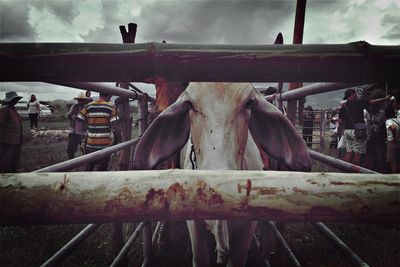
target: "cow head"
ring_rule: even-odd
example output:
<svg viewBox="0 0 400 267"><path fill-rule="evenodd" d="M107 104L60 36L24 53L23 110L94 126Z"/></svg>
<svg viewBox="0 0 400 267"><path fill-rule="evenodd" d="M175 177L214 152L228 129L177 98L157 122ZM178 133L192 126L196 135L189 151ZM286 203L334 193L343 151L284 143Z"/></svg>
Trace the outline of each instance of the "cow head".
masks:
<svg viewBox="0 0 400 267"><path fill-rule="evenodd" d="M197 160L198 169L241 169L249 132L259 148L268 154L286 163L290 170L299 170L308 171L310 167L310 160L307 147L295 128L285 116L276 108L265 100L261 94L249 83L191 83L174 104L169 107L154 120L140 141L136 150L134 168L139 169L151 169L182 148L187 142L191 133Z"/></svg>

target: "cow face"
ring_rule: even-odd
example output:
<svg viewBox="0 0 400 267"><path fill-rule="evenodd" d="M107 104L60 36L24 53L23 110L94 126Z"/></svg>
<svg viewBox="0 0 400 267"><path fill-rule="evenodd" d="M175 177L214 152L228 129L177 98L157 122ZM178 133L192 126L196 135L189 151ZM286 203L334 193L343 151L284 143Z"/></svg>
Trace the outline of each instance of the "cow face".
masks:
<svg viewBox="0 0 400 267"><path fill-rule="evenodd" d="M269 103L249 83L191 83L174 104L161 113L145 133L136 150L134 169L151 169L182 148L188 141L190 134L192 135L199 169L242 169L243 157L249 137L249 133L259 149L276 158L285 162L290 170L310 170L310 160L307 148L304 141L286 117L283 116L279 110Z"/></svg>
<svg viewBox="0 0 400 267"><path fill-rule="evenodd" d="M234 170L243 169L243 157L246 146L248 135L248 128L251 111L248 104L254 97L254 91L251 86L247 84L205 83L193 84L187 88L185 98L190 104L189 116L190 120L192 141L195 149L197 164L198 169L211 169Z"/></svg>

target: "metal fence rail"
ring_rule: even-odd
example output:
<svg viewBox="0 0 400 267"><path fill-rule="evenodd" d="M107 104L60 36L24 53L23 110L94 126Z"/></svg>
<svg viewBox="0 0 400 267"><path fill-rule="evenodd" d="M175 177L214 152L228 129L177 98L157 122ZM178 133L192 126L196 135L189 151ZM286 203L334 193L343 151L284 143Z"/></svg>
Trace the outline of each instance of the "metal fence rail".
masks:
<svg viewBox="0 0 400 267"><path fill-rule="evenodd" d="M7 225L74 223L96 223L121 222L143 220L230 219L263 219L281 221L322 221L365 222L383 221L392 222L400 219L400 200L397 195L400 184L399 175L389 174L305 173L300 172L264 171L199 171L174 169L162 171L81 172L51 173L30 173L0 174L0 203L0 224Z"/></svg>
<svg viewBox="0 0 400 267"><path fill-rule="evenodd" d="M42 267L46 267L59 266L60 263L67 257L87 238L95 231L97 230L100 225L101 224L90 224L86 227L78 234L59 250L44 263L40 266Z"/></svg>
<svg viewBox="0 0 400 267"><path fill-rule="evenodd" d="M75 81L86 82L145 81L152 77L161 76L170 81L261 82L274 82L278 81L295 82L318 82L322 81L333 82L399 82L400 78L397 71L400 61L400 47L371 45L365 42L357 42L348 44L312 45L219 45L175 44L157 43L153 42L141 44L105 44L71 43L0 43L0 68L2 72L0 81Z"/></svg>

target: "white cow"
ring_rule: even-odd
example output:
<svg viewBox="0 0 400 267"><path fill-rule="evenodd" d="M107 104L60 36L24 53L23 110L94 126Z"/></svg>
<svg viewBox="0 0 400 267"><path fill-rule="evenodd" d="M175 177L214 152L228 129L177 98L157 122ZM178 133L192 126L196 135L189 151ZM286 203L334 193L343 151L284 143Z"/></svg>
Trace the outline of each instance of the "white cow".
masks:
<svg viewBox="0 0 400 267"><path fill-rule="evenodd" d="M305 142L287 118L276 108L264 99L262 95L249 83L191 83L174 104L161 113L148 129L139 143L135 155L135 169L151 169L191 142L194 146L197 168L204 170L261 170L264 165L260 154L260 150L286 163L290 170L303 171L309 171L311 166L308 152ZM206 228L210 229L216 237L217 262L228 262L228 266L245 266L247 254L256 225L256 221L221 221L188 221L187 224L191 238L193 255L193 266L211 266L208 254ZM191 145L187 145L188 149L184 150L183 163L184 168L191 168L188 158Z"/></svg>

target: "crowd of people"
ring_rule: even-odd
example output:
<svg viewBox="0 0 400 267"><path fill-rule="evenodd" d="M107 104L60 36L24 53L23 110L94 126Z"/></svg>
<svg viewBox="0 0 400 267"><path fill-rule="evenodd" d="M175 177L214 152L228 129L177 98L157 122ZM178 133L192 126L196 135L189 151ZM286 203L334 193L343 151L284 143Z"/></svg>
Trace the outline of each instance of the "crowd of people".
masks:
<svg viewBox="0 0 400 267"><path fill-rule="evenodd" d="M116 106L110 101L111 95L100 93L99 98L94 101L91 97L90 90L85 93L81 93L74 99L77 101L69 110L67 116L70 121L70 125L68 137L68 142L66 151L69 159L74 158L79 147L85 155L108 147L116 143L120 136L118 127L116 125L119 120ZM23 128L21 118L14 106L23 98L13 91L12 91L5 94L5 98L1 100L0 117L0 173L10 173L17 172L23 137ZM38 127L38 119L40 111L40 104L35 95L31 95L30 101L27 103L31 130ZM86 167L86 171L99 170L107 170L110 156L107 156L89 163Z"/></svg>
<svg viewBox="0 0 400 267"><path fill-rule="evenodd" d="M400 157L400 148L399 144L400 138L400 95L394 94L385 96L384 92L377 87L373 87L370 94L365 97L358 96L357 91L353 89L349 89L345 91L344 97L338 108L338 112L333 112L329 118L331 131L330 146L333 155L343 159L348 162L382 173L396 173L399 171Z"/></svg>
<svg viewBox="0 0 400 267"><path fill-rule="evenodd" d="M329 146L332 155L348 162L374 170L381 173L398 173L400 166L400 94L396 94L385 96L384 92L378 88L372 88L371 93L366 97L359 97L356 90L352 89L346 90L342 101L336 111L332 112L329 117L329 125L331 133ZM110 95L100 93L99 98L95 101L91 98L91 94L89 90L73 98L77 101L69 110L67 116L70 121L70 127L68 136L67 153L69 159L73 159L79 148L85 154L103 149L117 142L120 136L118 128L115 124L119 121L117 107L110 100ZM13 91L6 93L6 97L1 100L0 119L0 172L17 172L23 133L21 119L14 107L22 97ZM315 115L311 106L307 106L304 110L303 123L303 137L309 147L312 147L312 139ZM27 104L31 129L38 126L38 118L40 111L40 104L35 95L31 95L30 100ZM86 170L91 172L96 166L98 170L108 170L109 156L87 164Z"/></svg>

